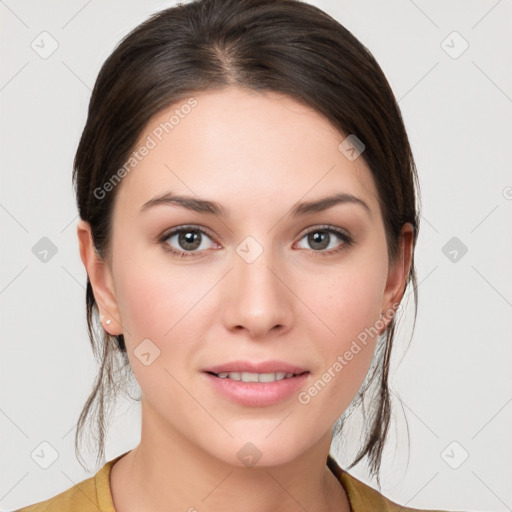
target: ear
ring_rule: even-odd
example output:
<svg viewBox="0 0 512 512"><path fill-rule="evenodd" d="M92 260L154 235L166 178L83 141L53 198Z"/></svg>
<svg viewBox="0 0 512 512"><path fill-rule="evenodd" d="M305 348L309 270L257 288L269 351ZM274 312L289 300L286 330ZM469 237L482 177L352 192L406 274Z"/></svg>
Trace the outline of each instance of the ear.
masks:
<svg viewBox="0 0 512 512"><path fill-rule="evenodd" d="M395 263L390 264L386 286L383 296L382 305L383 320L387 325L392 319L385 313L391 310L395 311L402 298L405 291L406 283L409 273L412 260L414 229L411 223L406 223L402 228L399 238L399 249Z"/></svg>
<svg viewBox="0 0 512 512"><path fill-rule="evenodd" d="M123 333L119 311L114 289L111 269L109 265L96 251L94 245L90 226L88 222L80 220L77 226L77 232L79 243L80 256L89 278L98 309L100 313L101 322L104 329L113 336ZM108 324L106 323L109 319L111 320Z"/></svg>

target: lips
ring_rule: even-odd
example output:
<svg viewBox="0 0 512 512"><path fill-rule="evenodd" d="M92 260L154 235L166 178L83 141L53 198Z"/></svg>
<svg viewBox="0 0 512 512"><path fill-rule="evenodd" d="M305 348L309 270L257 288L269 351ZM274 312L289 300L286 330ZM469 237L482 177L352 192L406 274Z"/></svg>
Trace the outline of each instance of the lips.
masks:
<svg viewBox="0 0 512 512"><path fill-rule="evenodd" d="M256 373L260 374L279 373L299 375L308 372L307 368L281 361L275 360L261 362L257 363L239 360L209 367L202 370L207 373L211 373L216 375L221 374L234 372L239 373Z"/></svg>
<svg viewBox="0 0 512 512"><path fill-rule="evenodd" d="M267 362L263 364L249 364L236 362L213 367L202 372L205 382L222 397L241 406L248 407L264 407L276 405L287 400L291 400L307 383L311 374L306 370L299 374L291 372L301 372L305 368L280 362ZM233 368L248 368L252 369L257 368L259 372L221 372L223 370ZM274 369L293 370L289 373L279 372L268 372L268 369ZM218 375L213 370L219 371Z"/></svg>

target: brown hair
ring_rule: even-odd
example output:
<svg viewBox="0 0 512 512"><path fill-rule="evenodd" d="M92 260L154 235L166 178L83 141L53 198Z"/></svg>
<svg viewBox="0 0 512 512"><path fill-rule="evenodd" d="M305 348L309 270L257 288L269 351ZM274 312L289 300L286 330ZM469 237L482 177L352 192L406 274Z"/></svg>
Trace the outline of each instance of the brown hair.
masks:
<svg viewBox="0 0 512 512"><path fill-rule="evenodd" d="M197 0L158 12L137 27L123 39L102 66L92 92L87 119L75 157L73 176L80 217L90 224L95 247L101 257L108 255L113 205L117 187L102 195L96 193L125 163L149 120L163 109L207 89L220 89L233 85L260 91L284 93L321 113L342 135L354 134L366 145L362 157L370 168L378 190L390 262L395 262L398 255L400 230L406 222L415 228L413 244L416 245L420 217L415 188L419 188L413 157L399 108L383 72L371 54L349 31L320 9L297 0ZM105 420L110 401L123 386L123 377L130 377L130 370L123 336L111 337L98 324L98 312L89 278L86 293L88 331L94 354L101 364L92 390L79 417L75 439L75 451L79 456L79 441L86 421L96 409L99 442L98 461L104 458ZM377 383L363 445L351 467L367 456L371 473L379 476L382 453L389 427L391 408L388 374L396 323L393 317L381 339L385 340L377 350L366 380L351 405L358 403L372 382ZM415 321L417 309L417 282L413 256L406 286L412 281L415 301ZM343 415L336 426L338 435L343 430Z"/></svg>

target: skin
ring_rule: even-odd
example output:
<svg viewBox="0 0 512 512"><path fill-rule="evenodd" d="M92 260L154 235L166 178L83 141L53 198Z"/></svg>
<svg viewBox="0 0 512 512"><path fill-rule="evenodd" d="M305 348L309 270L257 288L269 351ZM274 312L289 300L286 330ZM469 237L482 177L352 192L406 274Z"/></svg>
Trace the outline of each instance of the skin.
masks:
<svg viewBox="0 0 512 512"><path fill-rule="evenodd" d="M142 390L142 432L140 444L116 463L111 472L111 492L117 512L185 510L216 511L224 510L267 511L350 511L345 491L325 465L331 442L331 428L361 387L374 354L377 335L307 404L300 404L296 394L278 404L265 407L248 407L231 402L212 387L201 371L208 366L239 359L261 362L273 358L306 367L310 372L302 390L307 390L350 346L360 332L376 324L379 316L401 300L410 266L413 230L410 224L403 225L399 257L393 266L388 259L384 227L372 174L361 156L352 162L337 148L345 137L317 112L284 95L230 88L193 95L199 104L119 183L113 215L111 249L104 261L94 252L88 223L80 221L77 228L81 257L90 279L105 328L111 335L124 334L132 370ZM155 196L167 192L218 201L229 213L224 219L174 205L159 205L140 213L141 206ZM320 199L335 192L351 193L366 202L370 211L355 203L338 204L326 210L294 218L289 214L296 202ZM173 228L193 224L209 231L191 257L181 258L164 250L164 246L186 251L175 236L159 243L159 238ZM346 230L355 242L350 246L332 232L327 248L312 244L306 235L325 224ZM235 250L248 235L256 239L264 252L249 264ZM147 367L133 353L145 338L160 349L159 356ZM261 452L261 460L247 468L236 454L249 441ZM137 147L180 105L173 105L153 118L141 135Z"/></svg>

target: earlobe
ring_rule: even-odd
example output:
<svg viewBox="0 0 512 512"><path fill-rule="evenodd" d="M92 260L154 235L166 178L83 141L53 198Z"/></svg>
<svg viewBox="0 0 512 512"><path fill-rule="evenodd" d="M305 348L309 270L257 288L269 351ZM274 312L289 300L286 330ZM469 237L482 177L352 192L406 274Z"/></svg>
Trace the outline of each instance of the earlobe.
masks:
<svg viewBox="0 0 512 512"><path fill-rule="evenodd" d="M123 332L117 301L115 293L111 271L107 261L100 257L94 246L91 230L89 223L81 219L77 225L77 231L80 256L89 278L100 315L102 326L109 334L114 335L122 334Z"/></svg>

